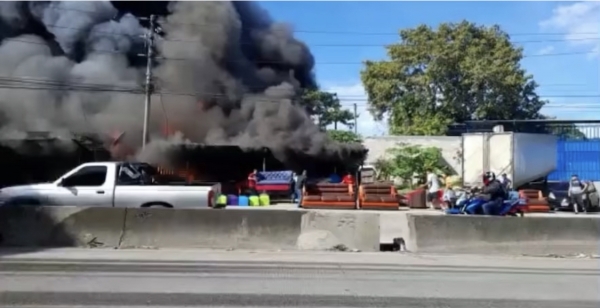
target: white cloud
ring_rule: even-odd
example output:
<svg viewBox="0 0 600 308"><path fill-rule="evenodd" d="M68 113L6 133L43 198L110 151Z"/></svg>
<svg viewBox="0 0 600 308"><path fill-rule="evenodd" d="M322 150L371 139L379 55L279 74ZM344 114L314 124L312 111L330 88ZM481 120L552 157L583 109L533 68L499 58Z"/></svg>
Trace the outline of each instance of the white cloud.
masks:
<svg viewBox="0 0 600 308"><path fill-rule="evenodd" d="M552 46L546 46L538 51L538 55L544 55L549 54L554 51L555 48Z"/></svg>
<svg viewBox="0 0 600 308"><path fill-rule="evenodd" d="M364 136L374 136L387 134L387 127L386 123L375 121L367 109L367 95L361 83L358 83L350 85L333 85L325 87L325 91L337 93L344 108L353 110L353 104L357 104L358 122L358 133Z"/></svg>
<svg viewBox="0 0 600 308"><path fill-rule="evenodd" d="M600 2L587 1L564 5L560 5L553 10L552 16L548 19L540 22L540 27L544 30L555 30L564 31L566 34L565 38L573 41L569 42L574 46L579 46L588 48L595 53L593 55L597 56L600 52L600 39L591 40L582 40L588 38L598 38L600 35Z"/></svg>

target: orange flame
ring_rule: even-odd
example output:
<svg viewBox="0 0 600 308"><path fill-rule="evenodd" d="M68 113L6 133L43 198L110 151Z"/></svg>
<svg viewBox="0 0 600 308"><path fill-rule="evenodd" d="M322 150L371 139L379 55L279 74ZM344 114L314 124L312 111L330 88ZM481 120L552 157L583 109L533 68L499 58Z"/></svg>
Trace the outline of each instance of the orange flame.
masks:
<svg viewBox="0 0 600 308"><path fill-rule="evenodd" d="M175 169L173 168L157 167L157 170L159 174L168 175L176 175L183 178L188 182L189 182L193 181L197 179L197 175L196 174L193 170L189 168L189 164L184 168L179 168Z"/></svg>
<svg viewBox="0 0 600 308"><path fill-rule="evenodd" d="M135 150L122 143L122 140L125 134L125 132L115 130L109 134L110 138L110 142L109 149L111 156L115 159L125 159L135 154Z"/></svg>

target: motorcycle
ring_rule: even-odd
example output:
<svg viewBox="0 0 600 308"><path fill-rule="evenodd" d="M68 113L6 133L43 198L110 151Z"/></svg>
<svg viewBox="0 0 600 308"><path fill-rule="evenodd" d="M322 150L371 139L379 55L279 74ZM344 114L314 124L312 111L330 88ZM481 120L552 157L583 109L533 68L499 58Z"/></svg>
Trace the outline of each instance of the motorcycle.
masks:
<svg viewBox="0 0 600 308"><path fill-rule="evenodd" d="M511 216L515 217L518 216L523 217L524 215L524 209L526 205L526 201L524 199L518 198L516 199L512 199L504 200L500 210L499 212L499 216Z"/></svg>
<svg viewBox="0 0 600 308"><path fill-rule="evenodd" d="M459 214L470 215L483 215L482 207L488 200L480 195L476 195L476 190L472 190L464 192L463 196L457 201L455 206L446 210L446 214L455 215ZM514 192L511 192L508 199L503 201L497 216L524 216L524 207L527 202L523 199L519 198L518 193Z"/></svg>
<svg viewBox="0 0 600 308"><path fill-rule="evenodd" d="M459 192L459 196L456 201L446 210L446 214L469 214L467 209L475 207L480 204L483 204L481 198L479 198L475 195L476 189L469 190L463 190Z"/></svg>

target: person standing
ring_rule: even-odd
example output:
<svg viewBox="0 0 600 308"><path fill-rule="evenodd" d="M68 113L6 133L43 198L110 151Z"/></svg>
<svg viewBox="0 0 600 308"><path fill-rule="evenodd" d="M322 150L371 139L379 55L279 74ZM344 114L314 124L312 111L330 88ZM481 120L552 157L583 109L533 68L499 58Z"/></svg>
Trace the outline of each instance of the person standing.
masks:
<svg viewBox="0 0 600 308"><path fill-rule="evenodd" d="M343 178L341 182L344 184L349 185L354 185L355 182L354 177L349 171Z"/></svg>
<svg viewBox="0 0 600 308"><path fill-rule="evenodd" d="M253 169L253 170L248 176L247 181L247 185L248 195L257 195L256 187L257 179L257 173L258 175L257 169Z"/></svg>
<svg viewBox="0 0 600 308"><path fill-rule="evenodd" d="M503 186L506 191L509 192L511 189L512 183L510 179L508 177L506 173L502 173L499 180L500 180L500 182Z"/></svg>
<svg viewBox="0 0 600 308"><path fill-rule="evenodd" d="M295 183L295 202L297 202L299 206L300 205L302 196L302 191L307 179L307 174L306 170L303 170L302 173L297 176Z"/></svg>
<svg viewBox="0 0 600 308"><path fill-rule="evenodd" d="M439 191L440 189L440 184L438 176L430 169L431 170L427 170L427 183L426 181L427 188L427 192L426 196L427 206L431 209L435 209L435 203L437 203Z"/></svg>
<svg viewBox="0 0 600 308"><path fill-rule="evenodd" d="M585 204L584 196L587 188L587 184L585 184L580 180L576 174L573 174L569 182L568 196L573 206L574 213L578 215L580 207L584 212L587 212L587 208Z"/></svg>

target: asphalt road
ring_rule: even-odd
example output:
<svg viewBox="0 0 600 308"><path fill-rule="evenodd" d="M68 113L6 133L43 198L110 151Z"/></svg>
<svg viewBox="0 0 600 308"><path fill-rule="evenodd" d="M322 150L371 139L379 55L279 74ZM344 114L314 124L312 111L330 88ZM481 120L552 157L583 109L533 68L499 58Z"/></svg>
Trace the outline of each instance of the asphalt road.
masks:
<svg viewBox="0 0 600 308"><path fill-rule="evenodd" d="M395 254L328 253L300 254L270 252L253 254L230 252L199 253L188 258L181 258L185 253L172 252L172 257L158 251L141 251L135 256L127 252L101 252L86 250L60 253L52 257L29 254L3 255L0 259L0 307L134 307L138 306L171 307L358 307L515 308L596 308L600 305L598 260L499 259L474 257L406 256Z"/></svg>

